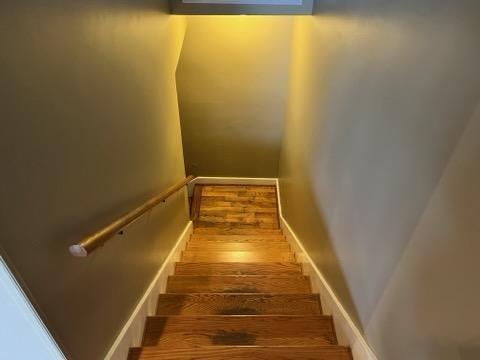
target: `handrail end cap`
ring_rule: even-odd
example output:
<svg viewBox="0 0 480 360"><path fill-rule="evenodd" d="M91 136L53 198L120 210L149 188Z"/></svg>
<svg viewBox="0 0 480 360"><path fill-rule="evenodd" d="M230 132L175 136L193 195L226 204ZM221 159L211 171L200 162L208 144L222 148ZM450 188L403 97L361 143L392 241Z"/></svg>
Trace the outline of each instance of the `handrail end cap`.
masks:
<svg viewBox="0 0 480 360"><path fill-rule="evenodd" d="M84 247L80 245L76 244L69 246L69 251L71 254L72 255L76 257L85 257L89 254L88 253Z"/></svg>

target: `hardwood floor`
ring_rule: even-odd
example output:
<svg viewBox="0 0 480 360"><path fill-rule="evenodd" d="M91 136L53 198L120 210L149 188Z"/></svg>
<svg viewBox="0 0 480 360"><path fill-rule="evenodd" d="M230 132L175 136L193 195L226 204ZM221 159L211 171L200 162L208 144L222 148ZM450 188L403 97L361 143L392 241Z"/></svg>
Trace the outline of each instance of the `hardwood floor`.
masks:
<svg viewBox="0 0 480 360"><path fill-rule="evenodd" d="M310 279L302 274L302 269L279 227L275 187L271 186L203 186L195 191L197 198L193 200L195 221L195 228L180 261L175 265L175 274L168 278L166 293L159 295L156 316L147 317L142 347L132 348L128 360L218 360L222 359L245 360L250 359L289 360L352 360L350 349L337 344L332 318L322 314L319 296L311 293Z"/></svg>

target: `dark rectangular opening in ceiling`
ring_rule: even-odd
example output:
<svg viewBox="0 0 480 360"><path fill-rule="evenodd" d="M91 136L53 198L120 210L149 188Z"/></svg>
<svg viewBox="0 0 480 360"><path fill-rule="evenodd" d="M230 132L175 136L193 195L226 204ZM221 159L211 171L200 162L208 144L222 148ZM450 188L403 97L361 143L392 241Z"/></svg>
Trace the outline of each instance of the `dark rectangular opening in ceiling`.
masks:
<svg viewBox="0 0 480 360"><path fill-rule="evenodd" d="M170 0L171 12L174 14L199 15L312 15L313 0Z"/></svg>

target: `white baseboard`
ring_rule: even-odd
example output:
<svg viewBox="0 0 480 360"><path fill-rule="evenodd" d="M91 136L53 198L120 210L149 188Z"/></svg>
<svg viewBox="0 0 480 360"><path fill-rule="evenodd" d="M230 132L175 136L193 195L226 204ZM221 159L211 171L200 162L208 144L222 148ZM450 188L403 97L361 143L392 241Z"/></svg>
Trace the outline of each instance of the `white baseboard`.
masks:
<svg viewBox="0 0 480 360"><path fill-rule="evenodd" d="M348 346L352 349L353 360L377 360L376 356L366 341L364 337L347 312L344 308L332 289L321 272L310 257L297 236L287 221L283 216L281 207L280 192L277 180L277 196L279 215L282 228L286 237L296 254L297 260L301 263L305 275L310 277L313 292L320 294L322 309L324 313L333 317L338 341L340 345Z"/></svg>
<svg viewBox="0 0 480 360"><path fill-rule="evenodd" d="M233 185L271 185L275 186L277 182L277 178L253 178L231 177L197 177L188 184L188 188L189 196L191 196L193 192L194 185L198 184L202 184Z"/></svg>
<svg viewBox="0 0 480 360"><path fill-rule="evenodd" d="M163 264L131 315L120 332L106 356L103 360L123 360L127 359L129 348L132 347L140 346L141 344L146 318L155 314L159 294L165 292L167 280L168 276L174 273L175 262L179 261L180 257L193 230L193 223L189 221L176 243L165 260Z"/></svg>

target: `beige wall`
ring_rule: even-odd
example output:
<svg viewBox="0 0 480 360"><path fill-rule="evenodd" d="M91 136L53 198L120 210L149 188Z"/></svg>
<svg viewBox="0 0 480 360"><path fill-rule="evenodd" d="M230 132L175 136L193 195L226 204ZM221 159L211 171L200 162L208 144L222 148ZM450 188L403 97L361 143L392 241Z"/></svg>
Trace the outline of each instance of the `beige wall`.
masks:
<svg viewBox="0 0 480 360"><path fill-rule="evenodd" d="M283 128L290 50L291 18L266 16L190 16L188 20L188 26L177 74L183 140L187 172L200 176L240 176L263 177L277 176L279 153Z"/></svg>
<svg viewBox="0 0 480 360"><path fill-rule="evenodd" d="M435 191L444 178L455 177L455 170L444 171L480 99L480 74L477 67L480 54L479 3L467 0L452 2L397 2L368 0L361 3L350 1L317 3L315 16L295 19L292 62L286 126L280 166L282 205L287 218L358 324L381 359L471 359L466 354L479 345L472 329L479 323L474 314L468 315L473 299L478 303L480 295L462 276L468 279L468 270L477 273L480 269L466 256L474 231L473 223L465 223L465 228L458 227L458 218L471 217L476 206L464 203L465 192L446 188ZM468 166L464 158L465 186L472 191L475 178L467 180ZM438 205L429 201L434 195L445 198ZM441 257L453 251L452 264ZM444 230L451 236L437 239L436 234ZM479 155L472 144L467 157ZM428 247L442 247L428 255ZM449 265L457 269L445 276ZM446 198L460 202L445 205ZM447 222L449 211L457 215ZM426 224L417 228L421 218ZM456 285L447 281L458 278ZM453 320L455 313L462 318ZM459 306L465 308L456 313Z"/></svg>
<svg viewBox="0 0 480 360"><path fill-rule="evenodd" d="M480 313L477 308L480 301L480 288L478 284L480 244L478 237L480 233L480 223L478 217L480 210L480 168L479 164L480 152L480 106L471 120L452 156L436 188L387 285L366 329L368 335L378 352L386 359L398 359L473 360L480 359Z"/></svg>
<svg viewBox="0 0 480 360"><path fill-rule="evenodd" d="M86 360L102 359L188 220L184 193L180 193L130 227L122 237L117 237L86 259L72 258L66 249L81 236L95 230L150 196L184 178L184 170L174 75L184 31L182 19L168 16L163 2L125 1L116 5L109 1L81 2L70 0L48 2L32 1L4 2L0 6L0 117L1 121L0 144L1 183L0 190L0 243L10 262L23 281L47 324L61 343L69 359Z"/></svg>

